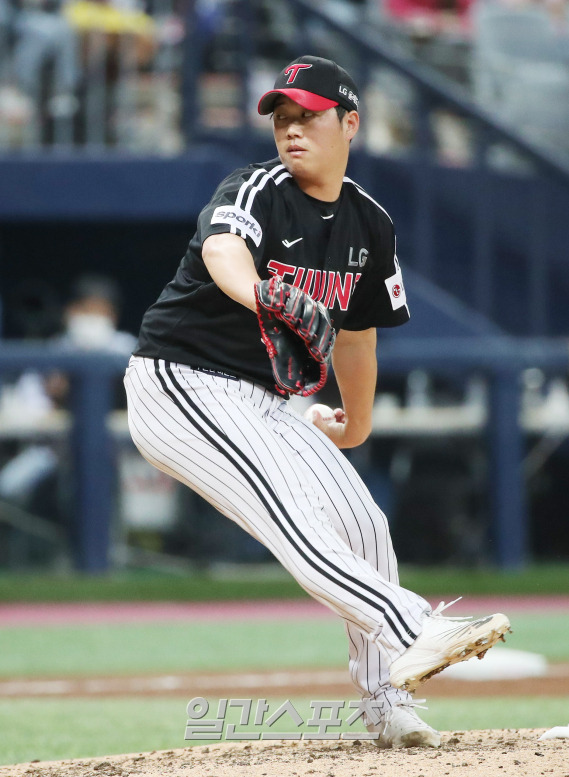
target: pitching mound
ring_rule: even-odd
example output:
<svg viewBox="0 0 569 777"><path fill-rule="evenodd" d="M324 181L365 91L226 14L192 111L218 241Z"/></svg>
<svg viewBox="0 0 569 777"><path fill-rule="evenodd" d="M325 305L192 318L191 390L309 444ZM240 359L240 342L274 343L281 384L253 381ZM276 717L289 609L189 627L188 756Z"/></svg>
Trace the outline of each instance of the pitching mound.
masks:
<svg viewBox="0 0 569 777"><path fill-rule="evenodd" d="M58 762L42 762L0 767L0 777L128 777L132 775L138 777L271 777L303 777L308 774L317 777L381 777L444 777L449 774L464 777L496 776L507 777L537 777L542 774L557 777L569 777L569 739L538 741L544 730L497 730L444 732L441 749L378 750L367 742L328 741L227 743L157 752Z"/></svg>

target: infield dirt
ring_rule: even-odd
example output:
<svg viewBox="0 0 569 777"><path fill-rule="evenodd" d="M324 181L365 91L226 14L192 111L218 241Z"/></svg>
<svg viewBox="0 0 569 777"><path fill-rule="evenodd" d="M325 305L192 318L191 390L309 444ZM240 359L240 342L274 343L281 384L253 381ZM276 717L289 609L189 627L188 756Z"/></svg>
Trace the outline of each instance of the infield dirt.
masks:
<svg viewBox="0 0 569 777"><path fill-rule="evenodd" d="M391 777L496 777L537 777L544 774L553 777L569 777L569 740L538 740L544 729L497 730L444 732L440 749L379 750L368 742L331 741L227 743L174 750L57 762L40 762L0 767L0 777L165 777L273 777L303 777L310 775L317 777L377 777L384 775Z"/></svg>
<svg viewBox="0 0 569 777"><path fill-rule="evenodd" d="M325 698L354 698L354 690L346 670L333 668L319 670L294 668L285 670L246 672L194 672L171 674L152 674L128 676L108 676L29 678L0 679L0 696L4 698L64 697L167 696L184 697L188 700L194 696L217 697L228 694L233 698L256 695L263 697L273 695L292 697L300 695L313 697L325 694ZM454 698L466 697L569 696L569 663L550 664L546 676L480 681L475 682L453 678L448 680L444 674L429 681L428 696Z"/></svg>

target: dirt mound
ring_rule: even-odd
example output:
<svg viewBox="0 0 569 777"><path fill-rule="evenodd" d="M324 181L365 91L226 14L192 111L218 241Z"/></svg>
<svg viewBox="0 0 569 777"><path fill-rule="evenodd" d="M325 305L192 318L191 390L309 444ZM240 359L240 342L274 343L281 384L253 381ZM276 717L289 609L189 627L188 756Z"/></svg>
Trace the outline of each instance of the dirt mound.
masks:
<svg viewBox="0 0 569 777"><path fill-rule="evenodd" d="M328 741L285 741L240 743L225 743L174 750L57 762L32 763L0 767L0 777L128 777L132 775L138 777L230 777L304 777L309 774L318 777L381 777L445 777L452 774L462 777L500 776L505 777L536 777L543 774L555 777L569 777L569 739L538 741L544 730L510 729L498 730L444 732L441 749L379 750L368 742Z"/></svg>

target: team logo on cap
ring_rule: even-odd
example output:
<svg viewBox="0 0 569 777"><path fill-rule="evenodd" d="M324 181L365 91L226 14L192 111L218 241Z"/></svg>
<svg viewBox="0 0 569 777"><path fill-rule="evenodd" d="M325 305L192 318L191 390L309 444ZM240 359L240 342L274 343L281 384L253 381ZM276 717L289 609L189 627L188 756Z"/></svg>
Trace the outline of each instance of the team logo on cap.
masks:
<svg viewBox="0 0 569 777"><path fill-rule="evenodd" d="M300 70L312 68L311 64L296 63L289 66L284 70L284 74L289 76L286 83L290 84L294 82Z"/></svg>

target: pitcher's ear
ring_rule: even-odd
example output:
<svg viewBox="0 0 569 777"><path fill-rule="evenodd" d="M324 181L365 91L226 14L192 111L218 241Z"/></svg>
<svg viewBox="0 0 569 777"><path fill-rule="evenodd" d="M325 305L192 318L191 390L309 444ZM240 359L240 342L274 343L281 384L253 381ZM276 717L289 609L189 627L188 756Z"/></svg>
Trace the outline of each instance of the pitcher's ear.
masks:
<svg viewBox="0 0 569 777"><path fill-rule="evenodd" d="M347 136L350 141L357 133L359 128L359 115L357 111L351 111L346 114L345 119Z"/></svg>

